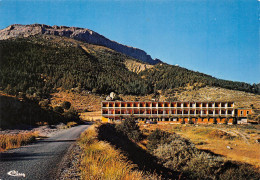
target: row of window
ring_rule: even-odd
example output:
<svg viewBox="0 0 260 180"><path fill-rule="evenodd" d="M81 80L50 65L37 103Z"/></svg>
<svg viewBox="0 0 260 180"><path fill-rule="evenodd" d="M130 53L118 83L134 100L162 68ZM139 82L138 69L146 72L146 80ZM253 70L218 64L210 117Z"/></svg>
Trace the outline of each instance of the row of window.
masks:
<svg viewBox="0 0 260 180"><path fill-rule="evenodd" d="M153 115L160 114L188 114L195 115L195 111L190 112L186 111L169 112L157 111L133 111L135 112L131 111L121 111L123 112L117 111L102 111L102 114L155 114ZM197 111L196 114L198 115L202 114L206 114L206 115L208 114L213 115L213 114L217 115L226 114L232 114L233 111L223 111L215 112L215 113L212 111Z"/></svg>
<svg viewBox="0 0 260 180"><path fill-rule="evenodd" d="M234 104L232 103L195 103L185 103L175 102L171 103L165 102L149 102L145 103L139 102L102 102L102 107L233 107Z"/></svg>
<svg viewBox="0 0 260 180"><path fill-rule="evenodd" d="M240 115L243 115L244 113L244 111L240 111ZM249 111L246 111L246 115L250 114L249 113Z"/></svg>

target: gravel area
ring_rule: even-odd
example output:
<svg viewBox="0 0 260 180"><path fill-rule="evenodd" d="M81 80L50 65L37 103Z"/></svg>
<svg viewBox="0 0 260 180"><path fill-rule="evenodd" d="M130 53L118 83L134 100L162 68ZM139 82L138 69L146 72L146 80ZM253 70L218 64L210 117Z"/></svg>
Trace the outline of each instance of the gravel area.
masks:
<svg viewBox="0 0 260 180"><path fill-rule="evenodd" d="M68 179L72 180L76 180L80 179L80 167L79 169L80 163L80 159L81 149L80 147L76 142L68 152L66 156L63 160L63 162L61 166L61 170L60 173L59 178L56 179L59 180L68 180Z"/></svg>

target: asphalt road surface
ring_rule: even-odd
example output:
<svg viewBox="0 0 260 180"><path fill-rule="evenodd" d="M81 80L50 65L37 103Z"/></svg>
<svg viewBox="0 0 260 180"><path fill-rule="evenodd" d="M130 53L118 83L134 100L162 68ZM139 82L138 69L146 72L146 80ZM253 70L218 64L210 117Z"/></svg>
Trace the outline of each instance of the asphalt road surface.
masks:
<svg viewBox="0 0 260 180"><path fill-rule="evenodd" d="M80 125L63 131L59 132L55 135L51 137L30 145L8 151L0 154L0 180L13 179L48 180L58 179L57 175L65 155L76 140L83 131L89 127L89 125ZM7 174L16 174L19 176L11 176Z"/></svg>

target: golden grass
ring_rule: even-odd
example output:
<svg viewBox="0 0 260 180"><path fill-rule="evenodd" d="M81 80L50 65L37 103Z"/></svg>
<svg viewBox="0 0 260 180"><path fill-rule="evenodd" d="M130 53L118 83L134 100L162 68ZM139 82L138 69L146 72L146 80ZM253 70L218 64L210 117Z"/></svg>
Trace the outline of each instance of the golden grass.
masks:
<svg viewBox="0 0 260 180"><path fill-rule="evenodd" d="M93 112L86 112L80 113L80 117L82 120L89 121L93 121L100 120L102 119L101 112L102 111L95 111Z"/></svg>
<svg viewBox="0 0 260 180"><path fill-rule="evenodd" d="M234 101L235 103L235 108L240 107L245 107L250 108L250 105L253 104L255 108L260 108L260 95L255 94L241 91L231 90L223 88L215 87L205 87L197 89L196 88L192 90L191 89L183 90L180 89L174 96L178 101L227 101Z"/></svg>
<svg viewBox="0 0 260 180"><path fill-rule="evenodd" d="M96 125L93 125L86 131L82 134L79 142L83 152L81 156L81 163L80 168L82 177L81 178L86 180L91 179L105 179L114 180L112 179L121 180L133 180L146 179L143 173L134 169L135 165L128 161L124 155L118 150L114 149L109 143L97 140L97 136Z"/></svg>
<svg viewBox="0 0 260 180"><path fill-rule="evenodd" d="M69 128L70 128L77 125L77 123L73 121L69 122L68 122L66 126Z"/></svg>
<svg viewBox="0 0 260 180"><path fill-rule="evenodd" d="M30 143L34 141L35 141L36 137L38 137L38 133L36 132L30 132L28 133L10 134L6 134L0 135L0 152L2 152L6 150L14 148L18 148L22 146Z"/></svg>
<svg viewBox="0 0 260 180"><path fill-rule="evenodd" d="M88 110L89 111L100 111L100 115L101 113L101 101L100 96L92 94L81 94L76 92L64 91L60 90L59 92L51 94L52 96L51 100L51 104L53 107L60 104L65 101L66 101L70 102L73 107L77 110L82 111Z"/></svg>
<svg viewBox="0 0 260 180"><path fill-rule="evenodd" d="M166 124L164 125L151 125L141 126L141 129L145 129L149 131L154 130L157 128L170 132L174 132L190 140L195 144L198 149L211 151L216 154L223 155L226 159L236 161L247 163L252 165L260 169L260 144L255 142L253 139L255 139L259 130L248 130L238 126L239 131L247 133L248 132L253 133L251 132L257 133L248 135L251 139L246 140L239 136L234 133L237 132L235 127L231 126L213 126L201 125L197 126L187 125L180 125ZM231 149L228 149L227 146L231 147Z"/></svg>

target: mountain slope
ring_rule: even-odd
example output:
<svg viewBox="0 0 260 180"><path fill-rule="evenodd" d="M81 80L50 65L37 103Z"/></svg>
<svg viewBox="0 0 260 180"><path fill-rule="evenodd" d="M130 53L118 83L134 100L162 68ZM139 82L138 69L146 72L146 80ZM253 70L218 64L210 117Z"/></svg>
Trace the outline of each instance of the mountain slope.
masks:
<svg viewBox="0 0 260 180"><path fill-rule="evenodd" d="M0 89L10 94L18 94L20 92L42 98L48 97L51 92L55 92L57 88L62 87L62 89L84 91L90 91L101 94L107 94L113 91L120 94L142 95L155 93L159 90L164 90L187 86L188 85L196 87L213 86L221 87L256 93L260 90L255 86L245 83L221 80L208 75L188 70L184 68L160 63L156 65L148 65L140 61L105 47L89 44L69 38L50 35L37 35L32 37L9 39L0 41L1 58L0 79Z"/></svg>
<svg viewBox="0 0 260 180"><path fill-rule="evenodd" d="M1 57L1 67L0 71L1 83L1 89L2 89L11 94L16 94L19 92L24 92L27 94L33 94L35 93L40 96L46 96L56 88L61 87L65 89L78 88L99 93L108 93L112 91L125 94L141 94L150 93L152 89L150 83L140 77L135 73L128 70L123 63L125 59L132 59L129 57L109 49L103 47L91 45L77 41L62 37L50 36L41 36L39 37L33 37L10 40L4 40L0 41ZM85 49L81 48L85 45Z"/></svg>
<svg viewBox="0 0 260 180"><path fill-rule="evenodd" d="M222 87L222 88L238 90L243 91L256 93L260 93L259 88L255 85L251 85L247 83L241 82L237 82L219 79L212 77L212 76L197 72L186 69L178 66L174 66L165 64L157 64L151 69L147 69L141 72L140 75L151 81L154 85L157 90L172 89L176 87L182 87L186 85L192 85L197 84L197 86L202 87L206 85L212 86L215 87Z"/></svg>
<svg viewBox="0 0 260 180"><path fill-rule="evenodd" d="M132 57L148 63L151 64L156 64L162 61L158 60L159 59L154 60L144 51L140 49L120 44L114 41L112 41L101 35L91 30L82 28L75 27L57 26L50 26L42 24L23 25L15 24L16 25L11 25L8 27L2 30L0 30L0 40L19 37L27 37L35 35L39 35L43 34L48 35L53 35L67 37L71 38L88 43L104 46Z"/></svg>

